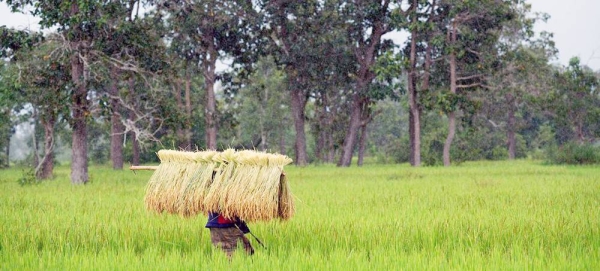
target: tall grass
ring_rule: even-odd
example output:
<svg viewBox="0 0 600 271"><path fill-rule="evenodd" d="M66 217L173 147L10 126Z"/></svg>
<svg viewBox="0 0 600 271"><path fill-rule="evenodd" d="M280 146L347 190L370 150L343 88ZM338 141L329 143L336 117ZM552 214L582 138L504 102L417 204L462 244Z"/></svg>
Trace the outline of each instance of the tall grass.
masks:
<svg viewBox="0 0 600 271"><path fill-rule="evenodd" d="M146 184L151 173L116 172L104 167L90 168L92 182L85 186L72 186L68 179L68 168L57 168L57 179L36 185L19 186L18 180L22 172L17 169L0 171L0 269L55 270L216 270L231 269L266 270L324 270L347 269L361 270L434 269L519 269L563 269L600 270L600 167L584 167L548 166L526 161L512 162L476 162L450 168L411 168L407 166L377 165L341 169L331 166L285 167L291 188L296 197L297 215L287 222L252 223L251 230L267 245L266 250L254 242L256 254L249 258L240 253L229 262L224 254L211 246L208 230L204 229L206 217L183 218L169 214L158 215L145 210L143 200Z"/></svg>

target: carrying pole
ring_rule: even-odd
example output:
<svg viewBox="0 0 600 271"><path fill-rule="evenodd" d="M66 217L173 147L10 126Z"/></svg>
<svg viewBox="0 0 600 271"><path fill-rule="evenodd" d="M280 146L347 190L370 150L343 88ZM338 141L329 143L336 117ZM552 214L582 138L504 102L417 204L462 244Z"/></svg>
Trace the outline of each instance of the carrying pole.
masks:
<svg viewBox="0 0 600 271"><path fill-rule="evenodd" d="M140 170L155 170L159 167L157 166L130 166L129 169L133 171Z"/></svg>

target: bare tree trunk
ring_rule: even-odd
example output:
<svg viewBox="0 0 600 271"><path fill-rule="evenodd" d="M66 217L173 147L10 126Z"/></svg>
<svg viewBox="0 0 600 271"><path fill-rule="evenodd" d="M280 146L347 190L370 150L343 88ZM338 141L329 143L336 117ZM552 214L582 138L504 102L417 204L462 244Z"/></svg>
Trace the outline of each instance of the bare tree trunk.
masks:
<svg viewBox="0 0 600 271"><path fill-rule="evenodd" d="M450 151L451 145L455 136L456 128L456 120L455 111L447 112L449 126L448 130L448 134L444 145L443 152L443 160L444 166L451 166L450 155ZM456 54L453 49L450 53L450 91L452 94L456 94L457 86L457 79ZM448 29L451 32L448 36L450 40L450 44L454 44L456 41L456 24L454 21L452 27Z"/></svg>
<svg viewBox="0 0 600 271"><path fill-rule="evenodd" d="M37 111L37 109L34 105L33 110L33 131L32 135L33 161L33 168L38 168L40 160L37 134L38 120L39 117Z"/></svg>
<svg viewBox="0 0 600 271"><path fill-rule="evenodd" d="M585 143L585 138L583 126L583 120L580 118L579 117L577 121L575 121L576 125L576 131L578 142L580 145Z"/></svg>
<svg viewBox="0 0 600 271"><path fill-rule="evenodd" d="M326 162L331 163L333 163L335 159L335 152L336 152L335 148L335 144L333 136L333 133L328 133L327 136L327 147L328 153L326 158Z"/></svg>
<svg viewBox="0 0 600 271"><path fill-rule="evenodd" d="M266 151L267 149L267 140L268 140L266 131L264 125L264 120L265 116L261 111L261 115L259 116L260 136L260 141L261 139L259 146L260 151Z"/></svg>
<svg viewBox="0 0 600 271"><path fill-rule="evenodd" d="M514 160L516 156L516 141L515 132L516 124L514 100L511 94L509 92L506 96L508 107L508 114L507 127L508 155L509 160Z"/></svg>
<svg viewBox="0 0 600 271"><path fill-rule="evenodd" d="M122 170L124 161L123 160L123 145L124 131L125 129L121 120L121 106L119 102L119 92L117 84L118 77L117 70L113 68L112 73L112 81L109 90L110 99L111 115L111 136L110 134L111 144L110 155L112 163L113 169L118 170Z"/></svg>
<svg viewBox="0 0 600 271"><path fill-rule="evenodd" d="M184 133L184 144L187 150L192 150L193 148L192 139L192 116L191 93L191 77L190 73L186 68L185 89L185 105L186 119Z"/></svg>
<svg viewBox="0 0 600 271"><path fill-rule="evenodd" d="M132 132L131 134L132 140L132 165L136 166L140 164L140 147L138 139L137 141L137 136L136 134Z"/></svg>
<svg viewBox="0 0 600 271"><path fill-rule="evenodd" d="M410 99L411 101L410 95L411 91L409 86L408 92L409 94L409 112L408 110L409 116L409 131L408 129L409 135L409 164L412 166L416 166L415 163L414 155L416 151L415 145L414 142L415 142L414 119L413 113L410 107Z"/></svg>
<svg viewBox="0 0 600 271"><path fill-rule="evenodd" d="M263 91L262 99L260 99L260 103L261 105L259 108L259 120L260 138L261 140L259 145L259 149L262 151L266 151L268 147L268 136L265 127L265 119L268 117L266 111L267 105L268 107L269 93L268 88L264 88L264 93Z"/></svg>
<svg viewBox="0 0 600 271"><path fill-rule="evenodd" d="M179 149L185 149L186 147L185 142L184 144L185 138L184 124L182 123L177 123L177 125L175 129L175 132L177 140L176 144ZM174 84L173 87L173 92L175 100L177 104L178 109L184 108L184 106L181 93L181 80L177 79Z"/></svg>
<svg viewBox="0 0 600 271"><path fill-rule="evenodd" d="M215 79L216 79L215 73L215 69L217 53L212 42L212 37L211 40L211 47L208 52L208 59L205 60L205 69L204 73L206 90L206 102L207 102L205 111L206 131L206 137L207 149L216 150L217 146L217 131L216 108L216 100L214 90Z"/></svg>
<svg viewBox="0 0 600 271"><path fill-rule="evenodd" d="M351 163L352 158L358 131L361 125L361 111L364 103L362 98L357 94L355 94L353 100L352 109L350 117L350 121L348 130L346 134L342 149L342 154L338 162L338 166L349 167Z"/></svg>
<svg viewBox="0 0 600 271"><path fill-rule="evenodd" d="M286 149L285 130L286 124L285 126L286 120L285 122L284 118L281 118L281 122L279 126L280 131L279 146L279 153L285 155L286 153Z"/></svg>
<svg viewBox="0 0 600 271"><path fill-rule="evenodd" d="M350 117L349 129L345 137L342 149L342 154L338 163L338 166L346 167L350 166L354 148L355 147L357 134L362 122L361 118L363 110L366 110L369 104L369 98L364 96L369 85L375 77L375 73L371 70L375 63L377 52L377 48L381 41L381 37L390 29L382 22L383 18L376 18L372 27L370 36L358 42L358 47L354 48L354 53L358 60L359 67L357 73L357 90L352 99L352 107ZM382 10L386 10L389 5L389 1L384 1L381 6Z"/></svg>
<svg viewBox="0 0 600 271"><path fill-rule="evenodd" d="M304 96L304 91L296 87L292 87L291 94L291 107L294 124L296 135L294 148L295 150L295 164L299 166L305 166L308 161L306 150L306 137L304 129L305 123L305 114L304 112L306 103L306 99Z"/></svg>
<svg viewBox="0 0 600 271"><path fill-rule="evenodd" d="M6 155L6 168L9 168L10 166L10 135L8 135L7 138L6 143L6 147L5 151Z"/></svg>
<svg viewBox="0 0 600 271"><path fill-rule="evenodd" d="M364 157L366 145L367 137L367 124L366 122L362 124L361 128L361 132L359 142L358 159L357 164L358 166L362 166L364 161Z"/></svg>
<svg viewBox="0 0 600 271"><path fill-rule="evenodd" d="M449 166L451 165L450 156L450 150L451 144L455 136L456 125L455 121L455 112L451 112L447 114L448 118L449 128L447 137L444 145L443 152L443 160L444 166Z"/></svg>
<svg viewBox="0 0 600 271"><path fill-rule="evenodd" d="M6 138L0 140L5 140L6 147L4 151L5 151L6 156L5 167L8 168L10 167L10 146L11 132L7 133ZM10 122L11 116L11 111L10 109L6 109L5 113L7 116L7 118Z"/></svg>
<svg viewBox="0 0 600 271"><path fill-rule="evenodd" d="M132 165L136 166L140 164L140 145L138 140L135 131L130 132L130 134L132 141L132 162L131 160ZM130 92L131 94L135 93L135 82L132 76L129 81ZM133 108L138 108L137 107L137 100L134 98L130 100L131 106ZM130 109L132 110L129 113L130 116L135 116L135 114L134 109Z"/></svg>
<svg viewBox="0 0 600 271"><path fill-rule="evenodd" d="M41 120L44 127L45 140L44 141L44 156L41 161L40 164L36 170L36 174L37 178L42 179L50 179L53 177L54 153L53 155L54 143L54 126L56 122L56 117L53 113L51 109L46 112Z"/></svg>
<svg viewBox="0 0 600 271"><path fill-rule="evenodd" d="M315 153L315 157L320 160L324 162L325 162L325 155L323 151L325 150L325 141L326 133L323 129L322 125L320 125L316 142ZM321 121L322 120L318 121L321 122Z"/></svg>
<svg viewBox="0 0 600 271"><path fill-rule="evenodd" d="M72 80L75 84L75 88L71 97L72 101L72 126L73 130L72 137L72 152L71 175L71 182L74 184L84 184L88 182L88 174L87 139L87 131L86 118L89 113L88 108L87 91L83 77L84 75L84 67L77 54L76 54L71 57L71 72Z"/></svg>
<svg viewBox="0 0 600 271"><path fill-rule="evenodd" d="M414 26L411 35L410 64L410 68L408 76L409 109L409 130L410 152L410 164L413 166L420 166L420 114L418 106L417 85L416 80L417 82L416 56L417 50L416 46L418 34ZM411 24L417 24L416 10L418 5L417 0L413 0L411 6L413 13L411 17Z"/></svg>

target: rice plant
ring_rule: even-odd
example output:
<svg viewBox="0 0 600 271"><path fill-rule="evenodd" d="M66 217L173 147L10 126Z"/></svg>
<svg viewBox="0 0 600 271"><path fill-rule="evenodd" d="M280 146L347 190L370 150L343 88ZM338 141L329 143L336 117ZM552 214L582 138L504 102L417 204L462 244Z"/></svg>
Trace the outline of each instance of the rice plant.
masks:
<svg viewBox="0 0 600 271"><path fill-rule="evenodd" d="M238 252L231 261L219 250L212 247L204 215L182 216L148 211L143 200L152 172L116 172L107 167L90 168L91 182L84 186L71 186L68 167L58 167L56 179L33 186L20 186L18 180L22 172L18 168L0 171L0 270L193 270L206 269L283 270L396 270L400 269L507 270L523 269L552 270L599 270L600 263L600 168L589 166L550 166L530 161L510 162L476 162L450 168L412 168L406 165L370 165L360 168L339 168L329 165L286 168L287 181L294 195L296 215L287 221L275 220L248 224L254 233L265 243L266 249L255 244L256 254L250 257Z"/></svg>

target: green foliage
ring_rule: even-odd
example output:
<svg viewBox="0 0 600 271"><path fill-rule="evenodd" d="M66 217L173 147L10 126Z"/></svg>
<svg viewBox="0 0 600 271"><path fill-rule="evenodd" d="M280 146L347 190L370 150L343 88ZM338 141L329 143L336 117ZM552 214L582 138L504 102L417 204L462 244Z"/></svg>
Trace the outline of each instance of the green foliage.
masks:
<svg viewBox="0 0 600 271"><path fill-rule="evenodd" d="M44 40L44 36L40 33L32 33L28 31L22 30L9 29L5 26L0 26L0 58L7 58L12 61L16 61L22 59L14 55L21 50L29 50L35 47L36 45Z"/></svg>
<svg viewBox="0 0 600 271"><path fill-rule="evenodd" d="M377 157L378 161L382 163L403 163L408 161L409 155L408 133L407 129L408 115L405 103L406 103L405 97L400 97L400 101L396 101L388 99L377 102L374 107L374 111L378 112L369 126L369 133L368 137L371 154Z"/></svg>
<svg viewBox="0 0 600 271"><path fill-rule="evenodd" d="M555 87L554 91L547 101L548 106L548 110L555 113L553 120L558 143L560 144L572 141L577 141L581 143L585 140L592 138L600 133L600 98L599 91L600 81L589 67L581 65L578 58L575 57L570 60L569 66L563 69L555 71Z"/></svg>
<svg viewBox="0 0 600 271"><path fill-rule="evenodd" d="M588 143L584 144L579 144L570 142L558 147L555 143L546 147L546 162L552 164L586 165L587 164L600 164L600 147Z"/></svg>
<svg viewBox="0 0 600 271"><path fill-rule="evenodd" d="M55 27L60 35L35 33L0 27L0 56L10 59L0 69L0 165L7 165L6 148L16 122L15 112L34 106L40 116L58 116L58 122L70 118L72 86L70 59L73 52L82 53L88 64L85 75L90 101L88 119L95 122L107 120L111 113L110 98L105 89L116 81L118 95L128 107L120 112L135 128L152 130L165 145L151 144L142 154L142 161L156 161L155 150L162 148L176 148L178 128L191 128L193 147L205 148L205 107L204 76L212 68L202 65L222 57L232 59L231 72L214 75L226 87L217 97L218 147L255 147L259 137L264 148L274 151L292 151L293 133L288 90L298 91L307 104L302 117L307 123L308 149L324 152L320 142L323 135L331 135L327 148L338 154L347 131L353 95L359 93L365 101L363 114L375 117L369 124L368 151L381 162L406 162L409 151L406 106L404 102L406 71L409 65L410 41L400 51L384 39L374 47L375 65L361 71L361 55L375 27L386 25L381 31L416 31L416 61L418 106L422 113L422 156L425 165L439 165L446 132L444 113L458 111L457 115L466 115L461 120L450 156L457 162L483 159L498 160L507 158L506 134L514 129L517 139L517 159L529 152L541 158L542 150L571 141L590 142L600 136L600 102L598 76L574 57L567 67L552 67L547 63L556 53L551 33L534 33L534 23L548 19L545 15L531 14L531 6L522 0L500 2L488 0L453 1L416 1L416 8L405 10L412 4L391 0L389 8L372 1L186 1L56 1L4 0L13 10L30 11L41 18L43 28ZM90 127L89 156L97 164L108 160L108 125ZM173 98L173 88L183 89L183 81L189 74L191 78L192 105L191 116ZM450 93L448 56L456 54L459 90ZM593 161L591 152L574 148L571 157L557 160ZM455 22L459 30L456 42L446 37ZM148 6L147 13L136 14L135 6ZM429 88L425 90L423 78L430 74ZM131 160L131 147L128 141L125 155ZM136 119L133 112L146 116L146 120ZM508 125L509 112L517 123ZM65 139L70 131L63 129L61 137ZM363 81L367 83L364 89L356 89ZM434 62L427 63L427 51Z"/></svg>
<svg viewBox="0 0 600 271"><path fill-rule="evenodd" d="M31 168L22 169L21 177L19 177L17 181L20 186L35 185L39 184L43 181L36 177L34 168L29 167Z"/></svg>
<svg viewBox="0 0 600 271"><path fill-rule="evenodd" d="M275 152L280 151L280 140L291 141L287 134L292 130L292 122L289 108L289 96L282 90L287 88L285 75L283 71L278 69L272 58L263 58L257 63L253 73L247 78L247 83L236 96L235 102L238 106L238 110L235 120L239 123L236 134L239 138L237 142L231 142L235 145L240 144L252 148L271 150Z"/></svg>
<svg viewBox="0 0 600 271"><path fill-rule="evenodd" d="M422 121L425 125L424 124L422 129L421 148L421 160L424 165L429 166L437 166L443 164L442 158L442 154L445 140L447 132L447 126L442 124L442 119L436 118L436 115L431 114L423 116Z"/></svg>

